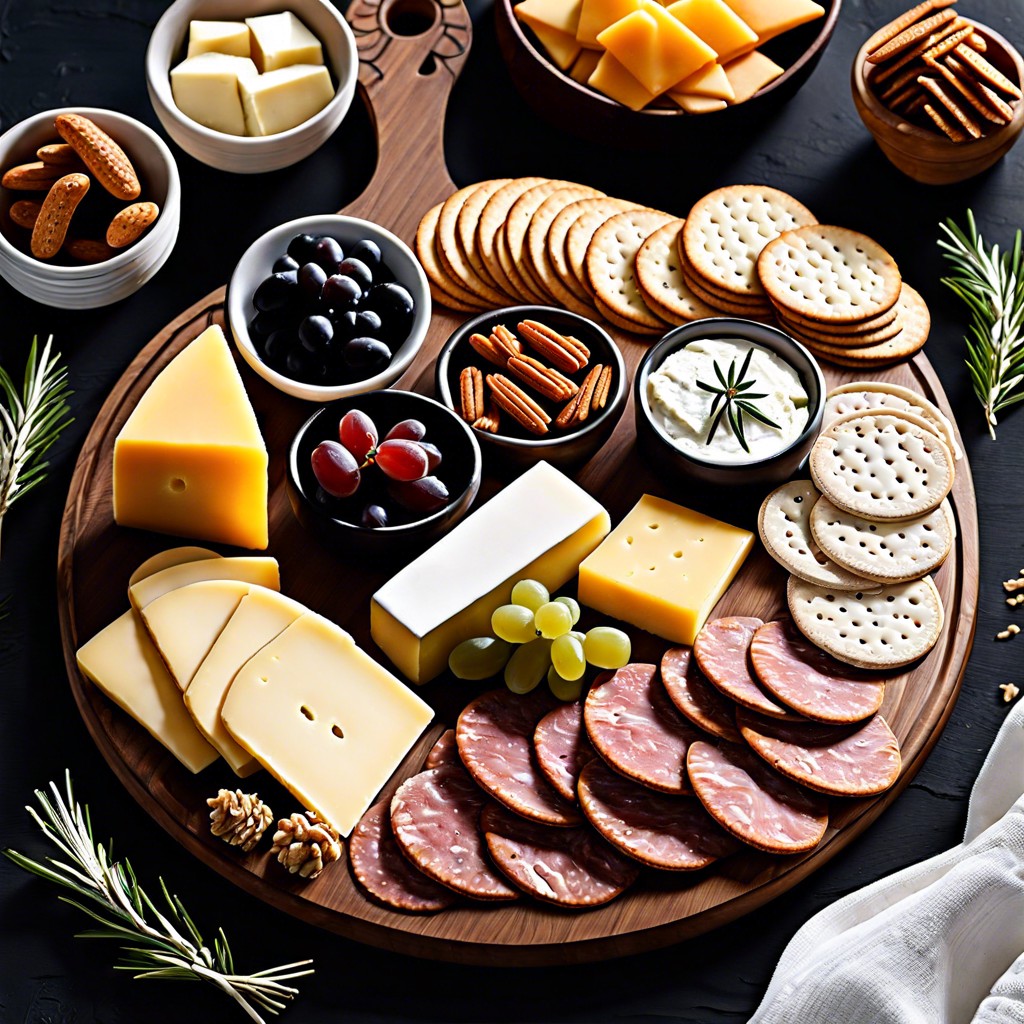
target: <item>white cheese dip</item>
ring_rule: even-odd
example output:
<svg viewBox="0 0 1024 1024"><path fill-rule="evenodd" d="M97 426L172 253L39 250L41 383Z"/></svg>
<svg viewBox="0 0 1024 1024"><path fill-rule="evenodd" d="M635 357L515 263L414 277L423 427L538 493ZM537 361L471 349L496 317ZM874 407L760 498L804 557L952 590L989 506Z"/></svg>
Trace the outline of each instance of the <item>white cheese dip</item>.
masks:
<svg viewBox="0 0 1024 1024"><path fill-rule="evenodd" d="M795 370L777 354L765 348L740 339L703 339L692 342L668 357L648 378L647 397L653 420L662 432L684 453L707 462L720 463L756 462L769 457L788 447L802 432L808 421L808 397ZM750 349L754 352L743 379L755 381L748 393L768 393L751 404L780 427L769 426L744 413L742 424L749 451L743 449L726 416L721 421L710 444L705 443L712 422L711 409L716 395L697 386L697 380L716 387L722 386L714 369L716 363L726 378L734 361L738 373Z"/></svg>

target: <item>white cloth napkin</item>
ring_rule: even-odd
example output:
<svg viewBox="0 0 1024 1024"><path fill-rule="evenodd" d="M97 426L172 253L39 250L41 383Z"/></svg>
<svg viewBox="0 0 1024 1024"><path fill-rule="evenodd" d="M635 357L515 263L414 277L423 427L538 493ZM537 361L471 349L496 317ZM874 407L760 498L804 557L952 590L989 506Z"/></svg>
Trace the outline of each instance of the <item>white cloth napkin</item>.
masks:
<svg viewBox="0 0 1024 1024"><path fill-rule="evenodd" d="M970 801L964 843L850 894L819 913L799 930L783 953L764 998L749 1024L1024 1024L1024 703L1022 699L1011 709L977 778Z"/></svg>

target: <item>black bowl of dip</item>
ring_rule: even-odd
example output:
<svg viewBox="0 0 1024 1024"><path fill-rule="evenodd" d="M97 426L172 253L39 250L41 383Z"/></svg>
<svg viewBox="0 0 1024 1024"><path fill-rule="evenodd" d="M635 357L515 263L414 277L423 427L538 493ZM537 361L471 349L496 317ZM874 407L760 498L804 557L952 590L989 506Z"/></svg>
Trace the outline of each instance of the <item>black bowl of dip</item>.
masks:
<svg viewBox="0 0 1024 1024"><path fill-rule="evenodd" d="M691 322L672 331L646 353L639 365L633 383L638 449L658 475L719 486L775 485L792 477L804 463L821 428L826 386L819 364L805 347L781 330L757 322L735 318L717 318ZM807 421L791 437L780 439L779 448L764 455L757 452L753 439L747 438L752 448L749 457L741 451L736 459L727 461L710 445L704 458L702 444L687 452L670 436L649 396L649 380L675 353L700 340L732 340L760 347L794 371L807 398ZM689 382L690 393L705 402L708 413L715 395L696 387L696 374ZM725 416L714 436L719 443L735 437ZM731 359L718 361L726 376ZM756 384L746 390L756 394L767 389ZM709 371L710 383L720 385L714 373ZM746 352L738 351L738 369ZM712 419L708 416L703 427L709 428ZM743 423L752 423L748 416Z"/></svg>

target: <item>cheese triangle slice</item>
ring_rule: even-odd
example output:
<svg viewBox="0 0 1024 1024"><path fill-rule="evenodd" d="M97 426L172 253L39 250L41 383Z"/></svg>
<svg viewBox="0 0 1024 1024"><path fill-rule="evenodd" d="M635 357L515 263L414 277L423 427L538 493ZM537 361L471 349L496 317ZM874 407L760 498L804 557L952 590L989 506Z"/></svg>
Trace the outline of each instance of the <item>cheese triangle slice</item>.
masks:
<svg viewBox="0 0 1024 1024"><path fill-rule="evenodd" d="M575 36L579 24L582 0L523 0L513 8L516 18L534 29L539 25L563 33L567 33Z"/></svg>
<svg viewBox="0 0 1024 1024"><path fill-rule="evenodd" d="M122 428L115 442L113 482L114 517L119 524L259 549L268 545L267 494L267 452L241 379L220 326L209 327L170 362L153 381Z"/></svg>
<svg viewBox="0 0 1024 1024"><path fill-rule="evenodd" d="M735 93L721 64L714 62L710 62L696 72L680 82L670 90L670 96L681 94L723 100L730 102L734 100Z"/></svg>
<svg viewBox="0 0 1024 1024"><path fill-rule="evenodd" d="M180 546L158 552L145 561L134 571L129 579L129 587L143 579L167 568L188 562L220 557L217 552L202 547L190 546Z"/></svg>
<svg viewBox="0 0 1024 1024"><path fill-rule="evenodd" d="M824 8L813 0L725 0L732 11L756 33L760 44L796 27L824 16Z"/></svg>
<svg viewBox="0 0 1024 1024"><path fill-rule="evenodd" d="M264 556L242 556L231 558L214 557L171 566L141 580L129 587L128 595L133 607L141 611L155 600L172 591L198 582L210 580L232 580L263 586L273 590L280 590L279 566L275 558Z"/></svg>
<svg viewBox="0 0 1024 1024"><path fill-rule="evenodd" d="M724 71L734 92L736 103L744 102L784 73L784 69L759 51L753 51L723 66Z"/></svg>

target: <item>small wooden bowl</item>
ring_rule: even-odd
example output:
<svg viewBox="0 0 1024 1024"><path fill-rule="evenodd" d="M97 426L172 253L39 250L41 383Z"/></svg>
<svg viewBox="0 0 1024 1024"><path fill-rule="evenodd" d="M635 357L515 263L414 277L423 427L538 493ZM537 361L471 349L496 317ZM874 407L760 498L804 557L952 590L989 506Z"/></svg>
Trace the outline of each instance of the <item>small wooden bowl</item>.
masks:
<svg viewBox="0 0 1024 1024"><path fill-rule="evenodd" d="M956 144L938 132L912 124L883 105L867 83L867 43L855 57L851 77L854 103L862 120L889 161L913 180L926 184L950 184L966 180L991 167L1013 146L1024 127L1024 101L1017 101L1010 124L995 129L978 139ZM975 29L989 45L984 57L1012 80L1024 85L1024 59L1003 37L988 27L975 23Z"/></svg>
<svg viewBox="0 0 1024 1024"><path fill-rule="evenodd" d="M722 132L743 132L762 122L765 115L786 103L810 76L831 39L843 0L818 0L825 9L824 17L772 39L760 49L785 69L784 74L744 102L707 114L691 115L679 109L657 108L635 111L574 80L551 61L530 31L517 20L512 10L516 0L495 0L495 16L499 45L516 88L534 111L554 125L595 142L633 149L658 149L684 141L699 142L705 137L710 145L721 140Z"/></svg>

